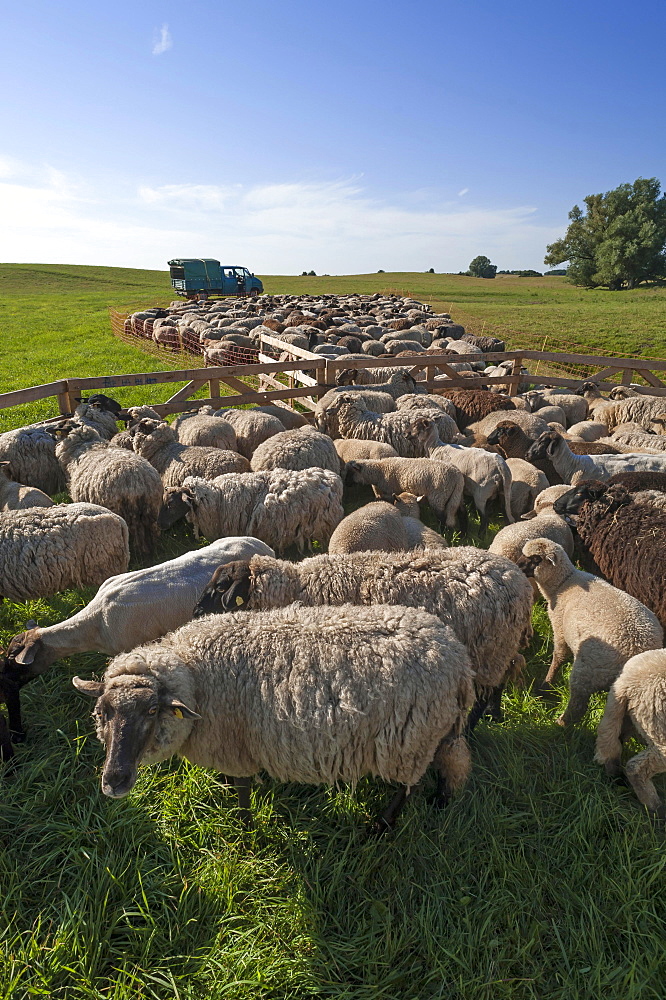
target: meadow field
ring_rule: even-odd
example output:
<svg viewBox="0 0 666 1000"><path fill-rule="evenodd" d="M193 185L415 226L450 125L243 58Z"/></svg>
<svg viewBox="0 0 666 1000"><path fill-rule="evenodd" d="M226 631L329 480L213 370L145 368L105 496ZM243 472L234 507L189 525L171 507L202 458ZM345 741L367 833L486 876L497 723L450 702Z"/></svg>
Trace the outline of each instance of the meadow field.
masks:
<svg viewBox="0 0 666 1000"><path fill-rule="evenodd" d="M72 675L102 674L106 658L91 652L62 661L23 691L29 742L17 748L16 769L0 765L0 1000L303 1000L307 997L362 1000L662 1000L666 975L663 828L653 825L627 789L608 782L593 761L594 732L604 700L596 696L582 727L568 733L555 724L565 691L565 676L550 701L532 696L532 682L544 676L553 650L545 607L538 603L524 683L504 694L504 724L480 723L472 737L473 775L465 792L442 813L428 806L429 783L409 800L393 836L368 841L364 828L389 792L380 782L363 780L356 789L325 790L262 780L252 793L257 829L246 834L237 823L234 794L215 774L176 760L143 771L130 797L116 801L101 796L99 776L103 750L94 736L89 703L71 686ZM112 337L107 312L171 300L166 273L100 268L0 265L0 392L61 377L153 370L156 360ZM470 329L504 334L511 346L539 346L546 335L563 345L636 354L639 342L663 344L664 288L630 293L582 293L557 278L480 280L444 275L390 274L326 278L264 278L267 291L345 291L396 288L444 307ZM0 604L0 646L34 617L43 625L60 621L83 606L92 594L71 591L47 600ZM181 526L162 535L155 563L200 544ZM52 400L0 413L0 430L55 412ZM119 391L122 403L161 400L176 390L173 385ZM488 546L500 519L480 538L474 517L467 542ZM350 508L372 497L357 489L349 495Z"/></svg>

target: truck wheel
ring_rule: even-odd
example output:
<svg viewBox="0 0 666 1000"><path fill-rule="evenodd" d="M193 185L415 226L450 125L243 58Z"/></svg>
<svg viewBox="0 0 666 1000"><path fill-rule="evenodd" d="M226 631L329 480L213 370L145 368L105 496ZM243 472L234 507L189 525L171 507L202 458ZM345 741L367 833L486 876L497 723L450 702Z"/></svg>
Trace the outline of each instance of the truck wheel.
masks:
<svg viewBox="0 0 666 1000"><path fill-rule="evenodd" d="M259 290L255 288L250 291L250 296L254 298L259 296Z"/></svg>

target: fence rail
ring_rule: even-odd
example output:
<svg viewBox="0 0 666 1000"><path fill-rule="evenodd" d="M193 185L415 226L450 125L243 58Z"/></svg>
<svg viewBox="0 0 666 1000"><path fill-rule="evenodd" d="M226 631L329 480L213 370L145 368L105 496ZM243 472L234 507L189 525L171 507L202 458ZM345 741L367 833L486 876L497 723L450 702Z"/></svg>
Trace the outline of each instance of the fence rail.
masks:
<svg viewBox="0 0 666 1000"><path fill-rule="evenodd" d="M72 413L82 392L186 382L166 402L153 405L161 416L195 409L202 405L227 406L268 403L274 400L296 400L307 409L312 410L318 398L335 385L338 372L351 366L343 355L329 360L271 337L263 339L259 363L89 377L68 377L60 380L0 394L0 410L55 396L61 416ZM520 373L524 361L537 361L555 365L565 363L580 368L580 376L567 378L545 374L536 376L540 384L577 388L586 380L594 381L604 390L632 382L634 376L642 378L647 385L636 387L638 392L666 397L666 386L660 375L666 377L666 359L636 358L619 358L596 355L520 350L488 353L482 357L488 362L511 360L513 364L510 374L496 377L465 378L449 366L453 360L450 355L420 354L395 358L354 359L353 368L387 368L387 378L393 369L409 369L419 380L423 386L435 391L448 387L471 387L483 385L503 385L510 394L516 394L520 383L526 377ZM264 339L266 343L265 350L281 351L283 360L267 360L271 356L264 353ZM210 395L205 399L191 398L208 383ZM220 382L233 391L230 395L220 395ZM290 354L293 360L284 360Z"/></svg>

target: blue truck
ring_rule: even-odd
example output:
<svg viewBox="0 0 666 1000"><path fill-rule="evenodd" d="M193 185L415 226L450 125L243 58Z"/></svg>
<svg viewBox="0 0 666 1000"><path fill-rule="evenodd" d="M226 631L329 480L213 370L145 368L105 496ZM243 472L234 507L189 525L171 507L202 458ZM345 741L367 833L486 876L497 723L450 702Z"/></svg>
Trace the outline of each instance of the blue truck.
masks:
<svg viewBox="0 0 666 1000"><path fill-rule="evenodd" d="M217 259L201 259L176 259L168 261L172 286L176 293L189 299L203 299L213 295L219 296L236 295L253 297L263 293L263 283L243 266L222 265Z"/></svg>

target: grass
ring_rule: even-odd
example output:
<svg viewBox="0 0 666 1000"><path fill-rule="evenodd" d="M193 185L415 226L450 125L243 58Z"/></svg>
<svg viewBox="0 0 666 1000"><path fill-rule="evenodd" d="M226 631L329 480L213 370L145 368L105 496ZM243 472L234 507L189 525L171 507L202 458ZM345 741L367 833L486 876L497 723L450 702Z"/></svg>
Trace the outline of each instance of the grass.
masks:
<svg viewBox="0 0 666 1000"><path fill-rule="evenodd" d="M365 780L355 789L326 790L262 781L253 792L257 831L245 835L237 824L233 793L212 773L175 760L144 771L127 800L104 799L98 786L102 749L92 733L89 704L70 686L73 674L102 673L105 657L85 653L57 664L23 693L30 741L17 751L18 767L0 774L0 1000L144 1000L303 1000L308 997L348 1000L597 1000L600 995L627 1000L661 1000L666 966L663 945L666 923L663 888L666 864L662 831L653 826L628 790L608 783L592 760L594 730L604 699L596 697L584 725L569 734L554 724L565 691L564 680L550 702L532 696L531 682L544 676L550 658L551 637L544 606L537 605L525 684L506 692L503 725L480 724L473 738L474 773L465 793L444 812L435 814L420 791L408 803L394 836L378 843L365 840L364 827L389 792L381 783ZM11 357L13 378L22 385L67 375L143 370L147 357L110 337L106 307L168 300L164 273L42 267L43 276L16 264L10 302L3 315L3 349L25 343L28 329L33 330L29 354ZM0 604L0 644L22 629L29 616L49 625L82 608L91 593L67 592L48 600ZM179 527L163 536L155 561L172 557L197 543ZM414 288L431 276L387 276L373 278ZM349 508L370 497L357 489L348 495ZM485 536L462 539L487 546L500 521ZM451 279L451 289L464 290L473 279ZM284 279L285 292L296 284L328 279ZM6 422L16 426L22 415L11 411ZM127 403L145 398L133 389Z"/></svg>

